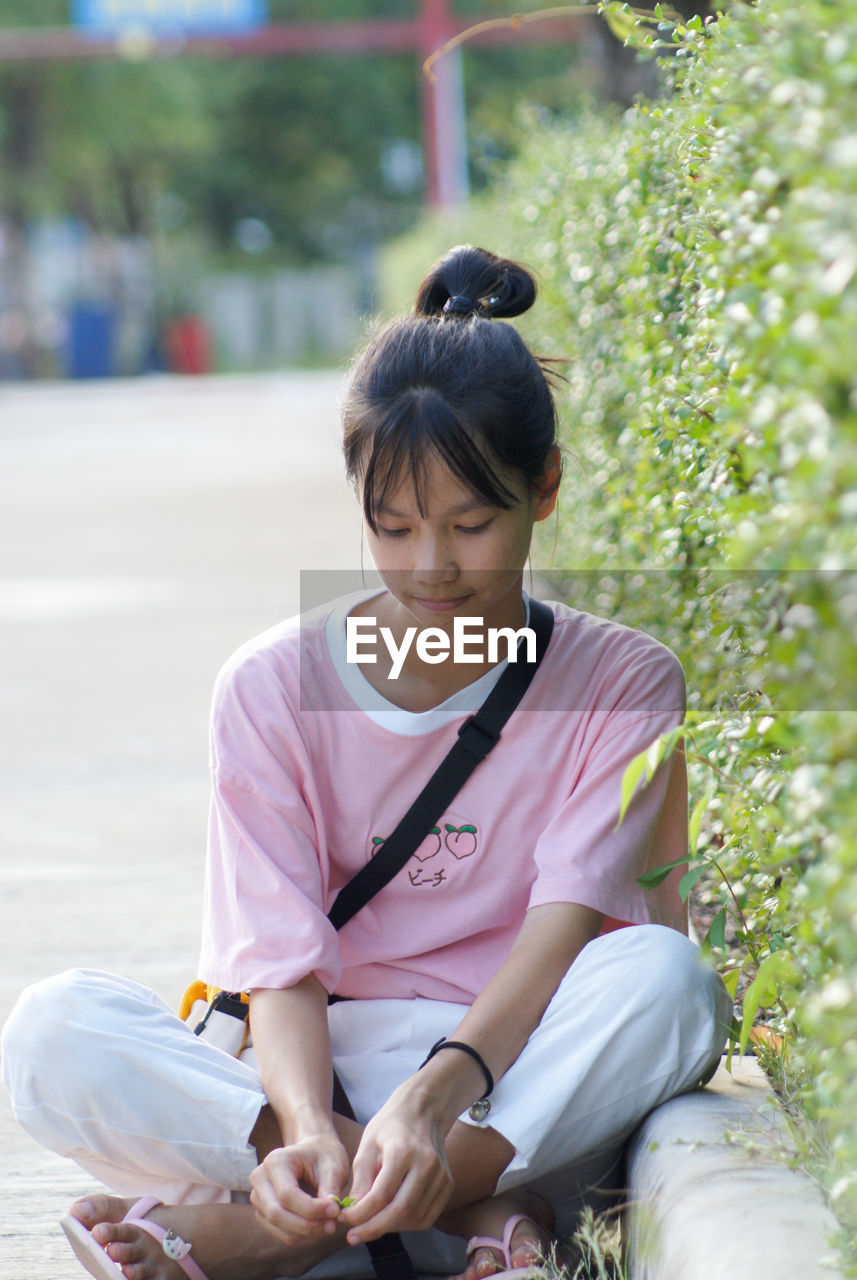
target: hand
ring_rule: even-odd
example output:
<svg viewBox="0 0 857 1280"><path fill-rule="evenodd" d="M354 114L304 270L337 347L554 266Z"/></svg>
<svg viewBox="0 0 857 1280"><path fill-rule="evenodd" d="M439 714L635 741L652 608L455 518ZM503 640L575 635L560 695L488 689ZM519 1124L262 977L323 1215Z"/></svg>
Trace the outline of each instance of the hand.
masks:
<svg viewBox="0 0 857 1280"><path fill-rule="evenodd" d="M349 1226L347 1242L355 1244L378 1238L390 1230L422 1230L432 1226L442 1211L454 1187L445 1149L444 1131L439 1117L423 1104L416 1104L405 1081L367 1125L353 1163L351 1194L357 1202L343 1211L342 1217Z"/></svg>
<svg viewBox="0 0 857 1280"><path fill-rule="evenodd" d="M350 1175L348 1155L335 1134L306 1137L287 1146L273 1150L252 1173L250 1200L261 1222L288 1245L294 1247L319 1239L335 1231L342 1210L333 1198L342 1196Z"/></svg>

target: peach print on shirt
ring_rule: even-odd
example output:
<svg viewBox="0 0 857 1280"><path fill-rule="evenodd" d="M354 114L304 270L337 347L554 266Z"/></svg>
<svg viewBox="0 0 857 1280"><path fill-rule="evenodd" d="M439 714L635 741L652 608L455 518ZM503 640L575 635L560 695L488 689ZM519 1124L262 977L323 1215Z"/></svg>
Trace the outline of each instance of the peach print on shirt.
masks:
<svg viewBox="0 0 857 1280"><path fill-rule="evenodd" d="M411 885L419 888L426 887L437 888L446 883L457 862L471 857L478 849L478 829L473 823L465 822L457 826L443 820L440 826L434 826L417 847L405 868ZM376 835L371 837L370 857L376 856L386 839Z"/></svg>

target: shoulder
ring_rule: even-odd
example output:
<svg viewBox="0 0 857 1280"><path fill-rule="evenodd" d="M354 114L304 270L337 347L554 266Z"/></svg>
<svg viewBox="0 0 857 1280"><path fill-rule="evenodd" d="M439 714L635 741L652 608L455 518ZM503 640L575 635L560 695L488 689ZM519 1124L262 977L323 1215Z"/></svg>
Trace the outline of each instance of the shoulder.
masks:
<svg viewBox="0 0 857 1280"><path fill-rule="evenodd" d="M651 699L659 705L684 709L686 681L682 665L671 649L648 633L562 603L547 601L554 614L554 630L547 656L559 678L588 693L588 701L607 709L636 698Z"/></svg>
<svg viewBox="0 0 857 1280"><path fill-rule="evenodd" d="M242 692L250 694L256 689L269 690L278 684L285 691L298 667L300 650L301 618L297 615L283 621L246 641L235 650L223 664L215 680L214 691L215 705Z"/></svg>
<svg viewBox="0 0 857 1280"><path fill-rule="evenodd" d="M214 684L213 702L215 709L229 702L253 703L273 699L279 703L292 703L297 709L302 703L302 691L309 680L317 680L327 664L326 629L329 619L341 602L334 603L288 618L246 641L233 652L220 668Z"/></svg>
<svg viewBox="0 0 857 1280"><path fill-rule="evenodd" d="M238 703L245 706L272 704L280 709L290 706L294 715L300 710L327 709L339 704L338 679L330 648L333 630L341 626L344 632L344 619L356 603L378 592L366 590L339 597L289 618L253 637L237 648L222 666L215 680L213 702L215 712L226 705Z"/></svg>

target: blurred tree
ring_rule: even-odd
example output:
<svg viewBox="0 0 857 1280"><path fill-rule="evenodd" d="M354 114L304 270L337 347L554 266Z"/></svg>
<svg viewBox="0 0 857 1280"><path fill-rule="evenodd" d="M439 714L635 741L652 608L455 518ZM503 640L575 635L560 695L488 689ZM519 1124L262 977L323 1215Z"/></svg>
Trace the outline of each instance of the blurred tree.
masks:
<svg viewBox="0 0 857 1280"><path fill-rule="evenodd" d="M36 212L73 213L99 229L149 234L157 224L184 224L206 234L223 250L251 247L294 262L349 257L362 246L405 228L419 213L424 185L419 167L419 66L414 54L273 59L112 61L30 67L0 66L0 147L6 160L1 206L6 218L20 220ZM522 97L549 111L568 110L592 83L574 46L467 47L463 53L474 177L482 184L493 160L507 158L522 142L515 112ZM417 0L268 0L271 22L356 20L365 17L414 17ZM0 26L62 25L68 21L68 0L0 0ZM537 6L535 0L454 0L455 13L473 18Z"/></svg>
<svg viewBox="0 0 857 1280"><path fill-rule="evenodd" d="M50 121L43 143L43 158L54 189L54 201L95 228L134 234L151 234L158 197L186 167L215 157L216 129L208 108L208 93L198 66L178 62L74 64L53 68L50 78Z"/></svg>
<svg viewBox="0 0 857 1280"><path fill-rule="evenodd" d="M27 3L27 0L0 0L0 28L58 26L67 24L69 20L69 0L41 0L37 6Z"/></svg>
<svg viewBox="0 0 857 1280"><path fill-rule="evenodd" d="M347 256L351 237L376 239L399 230L416 216L421 203L422 179L418 172L414 185L400 189L384 177L383 161L387 149L399 141L419 146L419 115L416 74L413 57L330 56L272 61L237 61L217 67L217 93L209 93L209 110L216 136L216 156L201 157L181 175L181 194L224 247L228 245L240 220L253 216L269 227L276 244L295 261Z"/></svg>

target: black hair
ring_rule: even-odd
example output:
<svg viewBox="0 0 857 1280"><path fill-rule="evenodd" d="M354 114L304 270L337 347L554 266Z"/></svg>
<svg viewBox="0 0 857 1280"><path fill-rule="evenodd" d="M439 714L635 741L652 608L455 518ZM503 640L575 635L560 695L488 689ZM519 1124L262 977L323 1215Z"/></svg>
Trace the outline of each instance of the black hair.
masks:
<svg viewBox="0 0 857 1280"><path fill-rule="evenodd" d="M407 475L412 481L420 514L424 514L427 467L434 459L442 462L459 481L490 505L509 509L518 501L499 473L517 472L534 489L541 483L556 447L556 416L547 367L535 357L514 328L495 320L522 314L536 298L535 280L523 266L480 248L459 245L432 266L419 286L413 314L390 323L369 343L354 365L343 409L346 473L354 485L362 490L364 515L372 531L387 494Z"/></svg>

